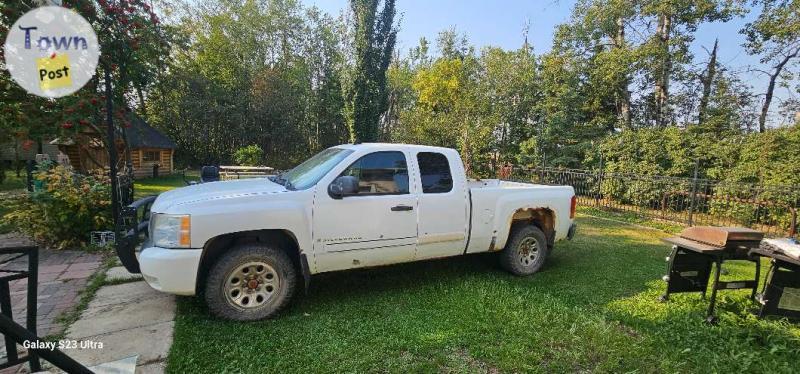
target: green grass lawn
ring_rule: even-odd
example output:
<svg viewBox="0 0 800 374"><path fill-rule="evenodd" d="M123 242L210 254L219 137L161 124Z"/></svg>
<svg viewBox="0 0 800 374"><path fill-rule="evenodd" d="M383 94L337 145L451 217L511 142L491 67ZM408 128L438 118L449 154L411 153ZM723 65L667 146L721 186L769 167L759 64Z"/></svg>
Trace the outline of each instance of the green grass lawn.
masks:
<svg viewBox="0 0 800 374"><path fill-rule="evenodd" d="M753 307L744 291L723 292L719 304L720 323L712 327L703 323L706 304L696 295L676 295L665 305L656 300L666 287L661 280L669 247L658 240L666 234L617 222L583 216L579 219L580 229L575 241L559 243L544 269L533 277L517 278L500 270L491 255L479 255L314 276L309 292L276 319L253 323L228 322L211 317L198 298L179 298L175 337L166 368L171 372L431 372L577 372L787 372L796 371L800 354L800 326L780 320L758 320L749 313ZM749 273L747 266L728 263L729 279Z"/></svg>
<svg viewBox="0 0 800 374"><path fill-rule="evenodd" d="M186 186L184 178L181 174L174 174L155 178L149 178L136 180L134 186L134 191L135 199L137 199L150 195L158 194L175 188ZM186 180L193 181L197 180L199 174L196 172L188 172L186 175Z"/></svg>
<svg viewBox="0 0 800 374"><path fill-rule="evenodd" d="M21 172L20 177L16 177L16 172L12 170L5 170L5 179L0 185L0 192L5 191L12 191L25 189L26 175L24 171Z"/></svg>

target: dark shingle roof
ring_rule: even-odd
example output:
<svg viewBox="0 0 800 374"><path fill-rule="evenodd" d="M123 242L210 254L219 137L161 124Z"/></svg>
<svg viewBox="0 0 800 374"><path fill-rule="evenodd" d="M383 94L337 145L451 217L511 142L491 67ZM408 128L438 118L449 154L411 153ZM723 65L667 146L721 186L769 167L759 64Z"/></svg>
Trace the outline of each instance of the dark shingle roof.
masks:
<svg viewBox="0 0 800 374"><path fill-rule="evenodd" d="M173 141L149 125L140 117L133 113L128 114L131 127L126 129L126 133L129 146L132 148L160 148L175 149L176 145Z"/></svg>

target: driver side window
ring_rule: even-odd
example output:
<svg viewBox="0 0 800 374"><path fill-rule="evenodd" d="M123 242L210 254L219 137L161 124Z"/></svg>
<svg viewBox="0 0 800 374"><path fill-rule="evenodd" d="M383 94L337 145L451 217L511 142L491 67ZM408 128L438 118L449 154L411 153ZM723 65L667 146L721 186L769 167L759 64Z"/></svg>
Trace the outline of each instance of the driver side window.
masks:
<svg viewBox="0 0 800 374"><path fill-rule="evenodd" d="M383 151L369 154L362 157L349 166L340 176L350 176L355 177L358 181L358 193L356 196L375 195L404 194L409 194L409 179L405 155L401 152L395 151Z"/></svg>

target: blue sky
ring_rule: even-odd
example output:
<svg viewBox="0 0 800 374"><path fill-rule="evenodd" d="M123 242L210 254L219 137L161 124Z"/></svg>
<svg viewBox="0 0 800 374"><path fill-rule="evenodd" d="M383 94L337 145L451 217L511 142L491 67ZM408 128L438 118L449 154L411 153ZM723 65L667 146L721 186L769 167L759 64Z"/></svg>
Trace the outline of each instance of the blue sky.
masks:
<svg viewBox="0 0 800 374"><path fill-rule="evenodd" d="M519 48L523 40L523 29L526 22L530 22L529 40L533 45L537 53L547 52L552 44L553 32L558 24L568 21L575 1L571 0L500 0L496 1L482 0L397 0L398 12L401 18L398 46L403 52L416 45L419 38L424 36L430 41L434 41L438 32L454 26L458 31L466 33L472 43L479 48L485 46L497 46L509 49ZM739 66L757 62L742 52L741 44L744 38L738 32L745 23L755 15L751 15L743 19L736 19L724 24L704 24L698 30L693 48L698 57L708 55L700 48L706 45L709 49L717 36L720 40L720 56L723 63ZM332 15L337 15L348 6L348 0L302 0L306 4L316 6Z"/></svg>
<svg viewBox="0 0 800 374"><path fill-rule="evenodd" d="M396 0L401 23L397 46L403 54L416 44L421 36L433 42L440 31L453 27L460 32L466 33L471 43L479 48L485 46L497 46L507 49L519 48L523 40L523 29L526 22L530 22L529 40L538 54L545 53L551 48L555 25L568 21L575 1L571 0L460 0ZM745 38L738 31L758 14L752 12L744 18L737 18L726 23L703 24L698 28L692 48L697 63L706 62L708 55L703 47L710 49L713 45L715 38L719 38L719 60L725 67L742 73L741 77L759 93L766 87L766 77L757 73L747 73L748 67L760 65L757 58L747 55L741 46ZM348 5L348 0L301 0L308 5L315 5L332 15L339 15ZM789 90L776 88L777 99L789 96ZM773 109L779 104L773 101Z"/></svg>

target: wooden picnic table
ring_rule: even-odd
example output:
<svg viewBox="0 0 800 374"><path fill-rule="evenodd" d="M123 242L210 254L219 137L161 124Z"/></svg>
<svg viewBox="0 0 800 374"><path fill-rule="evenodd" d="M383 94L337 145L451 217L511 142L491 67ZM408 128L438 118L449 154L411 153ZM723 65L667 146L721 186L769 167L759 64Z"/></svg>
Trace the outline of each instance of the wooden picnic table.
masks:
<svg viewBox="0 0 800 374"><path fill-rule="evenodd" d="M222 180L249 178L262 178L271 175L275 169L271 167L263 166L220 166L219 169L220 175Z"/></svg>

